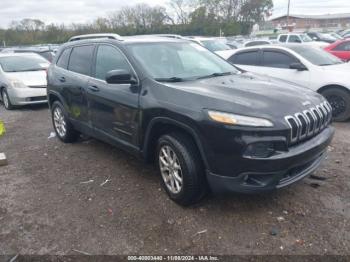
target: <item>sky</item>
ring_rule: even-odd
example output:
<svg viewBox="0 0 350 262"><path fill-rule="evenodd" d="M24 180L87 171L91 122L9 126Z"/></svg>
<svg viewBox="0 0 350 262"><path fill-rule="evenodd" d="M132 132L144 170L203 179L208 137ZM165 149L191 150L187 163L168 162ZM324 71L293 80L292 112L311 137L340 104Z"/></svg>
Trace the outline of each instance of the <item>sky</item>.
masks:
<svg viewBox="0 0 350 262"><path fill-rule="evenodd" d="M110 12L119 8L124 5L132 5L142 2L146 2L151 5L167 5L169 0L94 0L0 0L1 5L0 12L0 28L7 28L12 20L20 20L24 18L33 18L42 20L46 23L69 24L73 22L77 23L92 22L95 18L105 16ZM340 13L350 13L350 0L291 0L291 14L317 14ZM274 0L274 6L273 17L286 14L287 10L287 4L288 0Z"/></svg>

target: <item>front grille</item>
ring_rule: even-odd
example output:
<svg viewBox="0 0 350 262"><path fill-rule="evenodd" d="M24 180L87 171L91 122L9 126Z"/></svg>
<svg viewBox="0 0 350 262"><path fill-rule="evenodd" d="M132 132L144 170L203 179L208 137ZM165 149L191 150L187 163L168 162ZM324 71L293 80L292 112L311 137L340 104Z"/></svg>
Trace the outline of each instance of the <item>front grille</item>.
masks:
<svg viewBox="0 0 350 262"><path fill-rule="evenodd" d="M330 124L332 117L332 109L330 104L326 101L321 104L311 108L302 112L295 113L294 115L289 115L285 117L286 122L290 128L289 140L289 144L292 145L297 144L297 143L312 137L316 135L322 131Z"/></svg>

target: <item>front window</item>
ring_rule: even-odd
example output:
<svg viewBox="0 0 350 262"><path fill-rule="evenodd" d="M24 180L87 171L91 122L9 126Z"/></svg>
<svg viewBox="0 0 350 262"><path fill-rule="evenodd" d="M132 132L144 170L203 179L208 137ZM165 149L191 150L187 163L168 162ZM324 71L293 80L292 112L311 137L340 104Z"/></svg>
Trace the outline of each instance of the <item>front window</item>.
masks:
<svg viewBox="0 0 350 262"><path fill-rule="evenodd" d="M219 51L230 50L231 48L225 44L217 40L202 40L201 42L205 48L206 47L209 50L213 52Z"/></svg>
<svg viewBox="0 0 350 262"><path fill-rule="evenodd" d="M301 35L300 36L300 37L303 43L304 42L312 42L313 41L308 35L304 34L303 34Z"/></svg>
<svg viewBox="0 0 350 262"><path fill-rule="evenodd" d="M178 81L191 80L204 77L217 76L224 74L231 74L240 72L235 67L198 44L185 42L169 42L167 43L144 43L132 44L128 47L134 57L142 66L154 79L159 80L173 79Z"/></svg>
<svg viewBox="0 0 350 262"><path fill-rule="evenodd" d="M341 60L325 51L319 48L310 47L304 46L291 46L290 49L291 49L300 55L313 64L319 66L326 66L344 63Z"/></svg>
<svg viewBox="0 0 350 262"><path fill-rule="evenodd" d="M106 75L109 71L114 70L124 70L131 73L131 69L126 59L122 53L114 47L107 45L102 45L98 47L98 48L96 56L96 62L95 77L98 79L104 80L106 79Z"/></svg>
<svg viewBox="0 0 350 262"><path fill-rule="evenodd" d="M14 56L0 57L0 64L4 72L17 72L34 71L45 70L49 65L47 60L38 55L29 55L27 56Z"/></svg>

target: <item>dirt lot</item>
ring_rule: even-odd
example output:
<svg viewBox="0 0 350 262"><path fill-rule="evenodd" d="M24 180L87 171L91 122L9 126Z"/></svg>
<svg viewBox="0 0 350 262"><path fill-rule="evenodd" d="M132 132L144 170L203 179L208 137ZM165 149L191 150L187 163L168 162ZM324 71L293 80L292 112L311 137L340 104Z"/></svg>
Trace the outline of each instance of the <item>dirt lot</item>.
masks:
<svg viewBox="0 0 350 262"><path fill-rule="evenodd" d="M160 185L160 181L154 169L120 150L93 139L86 139L74 144L63 144L56 138L47 139L53 130L50 120L48 108L44 106L25 108L9 112L0 105L0 119L4 121L7 128L6 136L0 138L0 151L7 154L9 165L0 169L0 254L76 254L74 249L94 254L288 254L350 254L350 123L335 124L337 131L327 159L316 175L326 177L325 181L306 179L286 189L266 195L252 196L237 195L222 197L210 196L198 205L190 208L183 208L169 200ZM112 180L101 186L108 179Z"/></svg>

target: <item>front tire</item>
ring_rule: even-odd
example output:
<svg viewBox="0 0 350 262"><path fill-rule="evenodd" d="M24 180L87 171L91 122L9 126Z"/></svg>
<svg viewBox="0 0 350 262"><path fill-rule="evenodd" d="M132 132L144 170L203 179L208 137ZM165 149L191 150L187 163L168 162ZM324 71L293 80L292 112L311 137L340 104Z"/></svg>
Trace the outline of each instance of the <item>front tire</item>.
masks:
<svg viewBox="0 0 350 262"><path fill-rule="evenodd" d="M333 110L333 120L339 122L343 122L349 119L350 117L350 93L343 89L334 87L335 88L330 88L323 91L322 94L328 101L331 105Z"/></svg>
<svg viewBox="0 0 350 262"><path fill-rule="evenodd" d="M5 109L10 110L14 109L14 107L11 102L8 94L6 89L4 87L1 92L2 99Z"/></svg>
<svg viewBox="0 0 350 262"><path fill-rule="evenodd" d="M77 141L79 137L79 132L75 130L72 124L70 123L66 113L63 106L59 101L55 101L52 105L51 109L52 119L53 124L56 134L60 140L64 142L65 143L71 143Z"/></svg>
<svg viewBox="0 0 350 262"><path fill-rule="evenodd" d="M167 193L172 200L181 205L186 206L196 203L207 193L203 165L196 146L190 137L180 133L175 133L173 134L164 135L158 140L157 153L157 159L159 171L162 179L163 185Z"/></svg>

